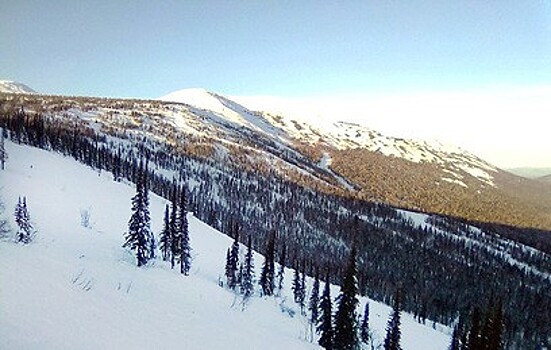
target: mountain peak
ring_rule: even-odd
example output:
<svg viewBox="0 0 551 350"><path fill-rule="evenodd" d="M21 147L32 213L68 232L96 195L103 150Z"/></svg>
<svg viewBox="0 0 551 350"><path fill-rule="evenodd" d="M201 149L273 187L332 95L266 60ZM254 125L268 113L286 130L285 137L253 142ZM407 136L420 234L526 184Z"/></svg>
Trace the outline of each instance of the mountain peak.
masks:
<svg viewBox="0 0 551 350"><path fill-rule="evenodd" d="M7 93L19 93L28 94L30 93L33 94L37 92L35 91L26 85L18 82L7 80L0 80L0 92Z"/></svg>

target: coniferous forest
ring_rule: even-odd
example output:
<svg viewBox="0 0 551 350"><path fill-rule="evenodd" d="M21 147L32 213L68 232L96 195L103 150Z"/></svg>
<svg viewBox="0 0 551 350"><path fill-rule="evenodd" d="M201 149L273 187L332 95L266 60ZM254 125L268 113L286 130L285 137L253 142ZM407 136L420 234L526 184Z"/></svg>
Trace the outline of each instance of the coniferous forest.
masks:
<svg viewBox="0 0 551 350"><path fill-rule="evenodd" d="M172 259L184 275L189 271L189 246L185 246L185 210L192 211L201 220L262 253L267 259L264 263L259 282L265 295L276 293L279 279L275 262L282 263L303 275L316 276L340 285L346 293L339 299L345 310L337 314L337 324L345 324L348 318L358 319L353 310L355 291L396 307L398 318L389 320L388 349L400 336L394 328L399 321L399 310L410 312L422 323L439 322L455 329L451 349L498 349L492 339L500 338L505 349L535 349L549 347L551 340L551 248L548 232L488 223L478 223L437 215L427 215L423 223L414 220L416 216L384 204L364 201L306 186L272 169L252 169L221 161L209 151L208 144L197 143L183 134L178 136L178 144L148 132L146 126L131 129L95 127L84 120L63 118L53 113L41 113L3 98L0 110L0 126L11 141L54 151L73 158L99 171L107 171L113 174L113 180L136 183L138 188L133 206L143 217L147 199L143 191L144 187L172 201L173 206L165 212L166 235L159 242L163 259ZM138 239L151 248L138 254L138 265L146 262L152 250L148 230L141 228L130 232L126 242L130 248ZM358 342L344 326L332 336L340 345ZM230 265L228 283L239 274L239 266ZM242 268L247 272L254 262L250 261ZM173 231L173 214L179 230ZM325 293L321 289L319 299L323 302ZM250 288L249 275L244 290ZM321 305L320 318L326 312ZM231 248L227 258L231 264ZM302 296L306 306L308 296Z"/></svg>

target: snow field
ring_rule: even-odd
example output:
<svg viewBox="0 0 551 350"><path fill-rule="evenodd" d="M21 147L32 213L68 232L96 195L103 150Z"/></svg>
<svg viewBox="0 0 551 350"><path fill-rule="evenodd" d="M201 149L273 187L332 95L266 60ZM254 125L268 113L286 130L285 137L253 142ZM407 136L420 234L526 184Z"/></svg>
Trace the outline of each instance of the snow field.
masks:
<svg viewBox="0 0 551 350"><path fill-rule="evenodd" d="M218 286L218 280L223 277L226 249L231 245L231 239L203 223L190 214L189 219L193 261L191 275L185 278L159 259L145 268L136 268L133 255L121 247L130 214L130 198L135 194L133 185L113 182L111 174L96 171L63 156L38 149L6 142L9 158L6 171L0 171L0 191L11 225L15 227L12 212L18 197L26 195L31 220L38 231L34 242L26 246L5 240L0 242L0 349L140 349L145 348L182 349L299 349L320 348L309 341L309 325L292 300L291 283L293 271L287 270L285 278L286 288L280 298L262 298L255 296L244 307L239 296ZM416 323L411 316L403 313L402 339L404 349L446 349L450 336ZM370 324L378 340L382 342L390 307L371 301ZM166 200L151 193L150 208L153 232L160 233ZM256 278L264 259L255 253ZM89 214L89 227L82 226L83 212ZM295 312L294 318L281 311L285 307ZM337 297L339 288L333 286L332 296ZM312 282L307 279L309 297ZM362 297L361 312L366 299ZM244 255L245 249L242 245L240 252Z"/></svg>

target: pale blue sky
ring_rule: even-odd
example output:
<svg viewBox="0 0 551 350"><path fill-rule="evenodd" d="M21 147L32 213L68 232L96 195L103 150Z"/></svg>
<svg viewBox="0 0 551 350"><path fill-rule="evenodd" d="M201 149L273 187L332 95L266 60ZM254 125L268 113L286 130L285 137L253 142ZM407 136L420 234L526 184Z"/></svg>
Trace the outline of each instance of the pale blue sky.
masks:
<svg viewBox="0 0 551 350"><path fill-rule="evenodd" d="M489 87L545 86L551 84L551 2L546 0L445 0L317 1L153 1L149 0L105 1L54 1L0 0L0 78L20 81L42 93L154 98L185 87L201 87L231 95L307 96L374 92L389 93L474 89Z"/></svg>

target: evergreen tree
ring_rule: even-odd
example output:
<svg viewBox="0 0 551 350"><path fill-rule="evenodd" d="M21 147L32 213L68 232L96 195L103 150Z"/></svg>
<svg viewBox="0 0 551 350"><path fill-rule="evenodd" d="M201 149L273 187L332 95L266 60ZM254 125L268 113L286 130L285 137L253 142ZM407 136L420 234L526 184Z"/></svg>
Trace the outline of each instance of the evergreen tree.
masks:
<svg viewBox="0 0 551 350"><path fill-rule="evenodd" d="M454 330L452 334L452 339L450 345L449 350L462 350L464 349L464 345L462 341L463 339L463 326L461 318L460 318L459 322L455 325Z"/></svg>
<svg viewBox="0 0 551 350"><path fill-rule="evenodd" d="M360 325L360 339L363 343L368 344L370 336L369 331L369 302L366 302L363 316L362 321Z"/></svg>
<svg viewBox="0 0 551 350"><path fill-rule="evenodd" d="M481 317L479 308L474 308L471 318L471 323L469 332L468 336L467 347L468 350L481 350Z"/></svg>
<svg viewBox="0 0 551 350"><path fill-rule="evenodd" d="M5 139L4 133L2 128L0 128L0 169L3 170L5 169L5 163L8 157L6 152L4 139Z"/></svg>
<svg viewBox="0 0 551 350"><path fill-rule="evenodd" d="M487 312L486 319L480 335L480 343L479 345L482 350L500 350L502 347L502 338L503 320L501 302L499 302L494 306L489 308Z"/></svg>
<svg viewBox="0 0 551 350"><path fill-rule="evenodd" d="M294 270L294 274L292 288L293 292L294 300L300 306L301 310L303 313L305 297L305 292L303 284L303 279L300 272L298 268Z"/></svg>
<svg viewBox="0 0 551 350"><path fill-rule="evenodd" d="M358 302L357 296L358 290L356 278L357 273L356 266L356 251L353 246L351 253L349 262L346 271L340 294L337 299L338 306L335 318L334 341L334 348L346 350L350 349L357 349L359 345L357 330L357 322L356 309Z"/></svg>
<svg viewBox="0 0 551 350"><path fill-rule="evenodd" d="M169 224L170 240L171 244L170 251L171 268L173 269L175 265L177 257L179 257L180 253L180 239L178 234L178 230L179 224L177 212L178 212L178 207L176 203L176 192L174 192L172 196L171 211L170 219Z"/></svg>
<svg viewBox="0 0 551 350"><path fill-rule="evenodd" d="M244 265L242 261L241 263L240 261L239 266L236 279L236 287L239 286L241 286L243 280L244 272Z"/></svg>
<svg viewBox="0 0 551 350"><path fill-rule="evenodd" d="M319 276L316 272L309 301L310 321L310 323L314 325L316 324L318 319L319 319L319 303L320 299L319 290Z"/></svg>
<svg viewBox="0 0 551 350"><path fill-rule="evenodd" d="M259 281L260 287L261 285L262 295L269 296L273 295L274 289L275 265L275 234L276 233L272 232L268 240L267 248L265 254L265 259L261 274Z"/></svg>
<svg viewBox="0 0 551 350"><path fill-rule="evenodd" d="M384 342L384 350L400 350L401 348L400 344L401 332L400 326L401 298L401 293L402 292L398 291L395 297L395 301L392 314L387 323L386 336Z"/></svg>
<svg viewBox="0 0 551 350"><path fill-rule="evenodd" d="M159 236L159 243L163 261L168 261L170 257L171 253L171 243L170 220L170 215L168 203L165 208L163 229Z"/></svg>
<svg viewBox="0 0 551 350"><path fill-rule="evenodd" d="M283 241L282 248L279 264L279 268L277 276L277 289L280 294L281 292L282 288L283 290L286 259L286 245Z"/></svg>
<svg viewBox="0 0 551 350"><path fill-rule="evenodd" d="M33 228L31 223L26 201L26 197L19 197L18 202L15 209L15 220L18 227L18 231L16 237L17 242L20 242L24 244L27 244L31 242L33 238Z"/></svg>
<svg viewBox="0 0 551 350"><path fill-rule="evenodd" d="M238 243L239 236L239 232L236 228L234 231L234 241L228 253L226 265L226 274L227 284L230 289L234 290L237 286L238 282L237 277L239 261L239 241Z"/></svg>
<svg viewBox="0 0 551 350"><path fill-rule="evenodd" d="M330 294L330 285L329 278L327 275L323 293L320 300L320 315L318 321L317 333L321 335L317 343L324 348L329 350L333 349L333 334L332 307L332 302Z"/></svg>
<svg viewBox="0 0 551 350"><path fill-rule="evenodd" d="M229 288L229 286L232 274L232 268L231 270L232 265L231 260L231 252L229 247L227 250L226 256L225 271L226 282Z"/></svg>
<svg viewBox="0 0 551 350"><path fill-rule="evenodd" d="M492 316L492 322L488 335L488 350L501 350L503 346L503 325L504 321L503 312L501 301L498 302L493 311Z"/></svg>
<svg viewBox="0 0 551 350"><path fill-rule="evenodd" d="M316 271L314 280L310 296L308 308L310 313L310 332L313 339L313 330L315 327L319 318L319 304L320 298L319 291L320 293L319 279L319 275Z"/></svg>
<svg viewBox="0 0 551 350"><path fill-rule="evenodd" d="M185 275L188 276L191 268L191 250L189 234L189 225L187 217L187 202L186 191L185 186L182 186L180 193L179 220L180 225L178 229L179 233L178 235L180 240L179 249L180 257L179 255L180 263L180 272Z"/></svg>
<svg viewBox="0 0 551 350"><path fill-rule="evenodd" d="M148 170L148 166L146 161L145 169L142 174L143 188L143 208L145 208L143 215L144 215L143 220L147 228L146 232L147 232L148 247L149 253L148 259L155 259L156 255L156 250L157 246L154 233L150 228L151 224L151 221L149 209L149 193L148 176L147 178Z"/></svg>
<svg viewBox="0 0 551 350"><path fill-rule="evenodd" d="M250 234L247 243L247 251L245 257L245 265L244 265L242 281L241 286L241 291L245 300L252 296L254 292L254 264L252 246L252 240Z"/></svg>
<svg viewBox="0 0 551 350"><path fill-rule="evenodd" d="M123 247L127 247L135 252L138 267L145 265L151 256L151 238L153 235L150 228L150 220L147 195L147 189L145 182L143 171L143 163L140 161L136 183L136 193L132 200L132 213L129 222L129 227Z"/></svg>

